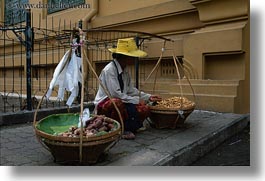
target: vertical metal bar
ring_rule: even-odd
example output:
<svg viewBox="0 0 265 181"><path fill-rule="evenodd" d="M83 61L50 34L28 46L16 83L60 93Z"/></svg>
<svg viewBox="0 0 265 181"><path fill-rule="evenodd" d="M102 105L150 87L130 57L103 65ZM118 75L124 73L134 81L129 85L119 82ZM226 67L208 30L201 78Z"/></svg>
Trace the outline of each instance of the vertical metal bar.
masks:
<svg viewBox="0 0 265 181"><path fill-rule="evenodd" d="M24 60L23 56L24 52L23 53L24 46L21 42L20 45L20 53L19 51L20 57L20 64L21 68L20 81L20 98L21 96L20 103L20 108L23 108L24 107L23 102L24 86L25 86L24 82L25 74L25 69L23 65L23 60ZM19 26L21 29L22 27L22 23L20 23ZM20 15L20 22L22 22L21 20L22 18Z"/></svg>
<svg viewBox="0 0 265 181"><path fill-rule="evenodd" d="M31 92L31 59L32 59L31 54L32 41L31 40L32 36L31 31L31 13L30 9L26 9L26 27L25 31L26 47L26 60L27 80L27 110L32 110Z"/></svg>
<svg viewBox="0 0 265 181"><path fill-rule="evenodd" d="M135 86L138 90L139 86L139 59L137 56L135 59ZM136 35L135 39L137 47L139 48L139 37L137 36Z"/></svg>
<svg viewBox="0 0 265 181"><path fill-rule="evenodd" d="M62 39L61 38L61 31L60 33L61 27L61 17L59 20L58 31L57 39L58 37L57 41L58 39L57 46L58 44L57 49L58 53L57 54L57 60L59 60L55 63L58 63L60 59L61 54L60 56L61 48L60 46L62 45L60 44Z"/></svg>
<svg viewBox="0 0 265 181"><path fill-rule="evenodd" d="M15 68L14 55L15 51L14 53L14 45L15 47L14 43L14 39L12 39L12 91L14 94L15 87L14 89L15 81Z"/></svg>
<svg viewBox="0 0 265 181"><path fill-rule="evenodd" d="M90 70L88 67L88 75L90 79L90 82L89 83L91 87L95 90L97 90L97 87L93 87L97 85L98 85L98 81L95 77L95 83L94 81L94 77L93 72L91 75ZM95 45L91 45L91 48L90 53L91 51L90 55L88 52L88 58L91 54L92 59L92 65L92 67L93 65L96 70L96 66L94 66L93 61L95 53L94 46ZM94 34L92 31L89 36L90 38L91 36L91 41L94 36Z"/></svg>
<svg viewBox="0 0 265 181"><path fill-rule="evenodd" d="M3 44L4 42L3 51L4 63L2 71L3 71L3 75L0 76L3 76L4 82L4 99L5 97L4 102L4 112L6 112L6 103L7 99L6 86L6 45L5 47L6 43L6 32L3 32L4 36Z"/></svg>
<svg viewBox="0 0 265 181"><path fill-rule="evenodd" d="M41 76L41 69L40 67L36 70L37 72L37 77L39 81L39 86L38 84L39 88L39 91L43 90L42 89L42 83L41 85L43 78ZM37 51L38 55L38 63L40 66L41 62L41 56L40 52L41 48L41 43L42 42L38 41L38 53ZM41 15L39 12L39 21L38 19L39 24L38 28L40 31L41 23Z"/></svg>
<svg viewBox="0 0 265 181"><path fill-rule="evenodd" d="M54 43L51 44L52 48L52 66L54 63ZM52 15L52 32L55 32L54 27L54 20ZM55 39L54 41L55 37L51 37L52 39L51 40L52 42L55 41Z"/></svg>
<svg viewBox="0 0 265 181"><path fill-rule="evenodd" d="M34 70L36 71L37 67L35 66L34 68L34 62L35 62L33 54L34 50L34 30L33 25L34 19L33 12L30 12L31 23L30 28L31 26L31 44L30 42L31 46L30 45L31 49L30 49L32 53L31 58L31 74L32 76L31 77L31 91L33 95L31 96L34 97L35 97L36 93L35 87L37 87L33 84L37 81L34 82L34 78L33 80L34 75L33 76L32 74L34 74ZM31 99L32 105L32 109L34 109L34 101L33 103Z"/></svg>
<svg viewBox="0 0 265 181"><path fill-rule="evenodd" d="M79 20L78 25L79 28L82 29L82 24L83 24L82 20Z"/></svg>
<svg viewBox="0 0 265 181"><path fill-rule="evenodd" d="M46 87L46 90L49 85L47 76L48 74L48 43L49 39L48 34L48 18L45 18L45 70L43 71L45 78L45 89ZM46 98L46 108L48 108L48 101Z"/></svg>

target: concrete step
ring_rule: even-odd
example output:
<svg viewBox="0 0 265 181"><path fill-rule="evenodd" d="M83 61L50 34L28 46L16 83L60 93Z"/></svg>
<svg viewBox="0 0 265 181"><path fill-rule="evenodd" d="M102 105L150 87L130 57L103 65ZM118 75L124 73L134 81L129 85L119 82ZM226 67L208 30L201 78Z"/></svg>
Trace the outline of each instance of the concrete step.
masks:
<svg viewBox="0 0 265 181"><path fill-rule="evenodd" d="M219 85L217 82L219 81L195 81L191 82L191 85L187 82L182 81L181 84L176 83L164 82L157 82L155 86L155 90L158 92L165 92L163 91L171 92L180 93L182 88L183 93L192 93L192 89L194 90L195 94L203 94L207 93L208 94L229 95L236 95L237 93L237 89L239 85L238 80L237 82L233 81L220 81ZM154 84L150 82L147 83L140 87L145 91L153 90L154 86Z"/></svg>
<svg viewBox="0 0 265 181"><path fill-rule="evenodd" d="M187 119L185 123L185 127L173 130L165 129L149 129L146 131L136 135L136 139L130 142L126 140L121 140L115 147L111 149L108 155L108 160L96 165L113 166L185 166L189 165L216 147L224 141L245 128L249 122L249 115L242 115L227 113L227 114L212 112L195 110Z"/></svg>

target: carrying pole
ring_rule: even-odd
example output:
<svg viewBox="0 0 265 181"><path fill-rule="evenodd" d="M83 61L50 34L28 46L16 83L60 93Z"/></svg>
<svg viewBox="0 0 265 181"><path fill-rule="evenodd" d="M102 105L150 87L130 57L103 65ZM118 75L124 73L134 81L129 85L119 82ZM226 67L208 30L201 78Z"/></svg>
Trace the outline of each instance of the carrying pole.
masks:
<svg viewBox="0 0 265 181"><path fill-rule="evenodd" d="M85 84L84 77L84 49L83 44L85 39L84 32L82 30L82 21L79 21L79 30L80 42L81 60L81 71L82 75L81 90L81 96L80 115L81 121L80 119L81 126L80 137L79 154L79 162L82 163L83 157L83 127L86 125L83 125L83 118L84 100L84 82Z"/></svg>
<svg viewBox="0 0 265 181"><path fill-rule="evenodd" d="M31 96L32 98L31 81L31 67L32 53L31 55L32 47L32 37L31 20L31 11L30 9L26 9L26 25L25 32L26 50L26 76L27 94L27 110L32 110L32 103Z"/></svg>

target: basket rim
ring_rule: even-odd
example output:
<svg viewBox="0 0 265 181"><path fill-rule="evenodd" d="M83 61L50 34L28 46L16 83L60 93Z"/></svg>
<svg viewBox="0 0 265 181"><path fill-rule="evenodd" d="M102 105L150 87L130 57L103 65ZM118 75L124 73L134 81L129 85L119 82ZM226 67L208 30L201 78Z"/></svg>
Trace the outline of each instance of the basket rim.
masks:
<svg viewBox="0 0 265 181"><path fill-rule="evenodd" d="M191 106L185 108L185 106L183 109L177 108L163 108L154 106L150 106L149 104L150 111L159 111L172 112L176 112L180 110L185 111L191 111L192 109L192 112L195 108L196 106L195 104Z"/></svg>
<svg viewBox="0 0 265 181"><path fill-rule="evenodd" d="M82 145L84 147L90 146L94 146L107 143L110 142L114 142L112 141L118 140L116 139L120 136L118 135L113 135L115 136L111 136L111 137L99 140L96 140L87 142L83 142ZM48 144L60 146L73 147L78 147L80 146L80 142L79 141L77 142L66 142L54 140L46 139L45 140L41 139L42 142L47 142Z"/></svg>
<svg viewBox="0 0 265 181"><path fill-rule="evenodd" d="M152 115L152 113L154 113L158 114L173 115L178 115L179 114L178 111L171 111L157 110L152 110L150 111ZM192 113L194 109L189 109L191 110L183 110L183 114L188 114Z"/></svg>
<svg viewBox="0 0 265 181"><path fill-rule="evenodd" d="M52 135L38 129L37 126L42 121L48 117L52 116L50 115L38 121L37 124L34 125L35 134L38 136L45 138L49 140L65 142L80 142L80 138L82 137L64 137L56 135ZM116 124L117 122L118 128L114 130L103 135L97 135L86 137L83 136L82 140L83 142L87 142L96 141L109 138L114 136L117 135L121 135L121 126L119 122L111 118L107 117L107 119L109 119L113 120ZM59 115L76 114L74 113L65 113L61 114L52 114L55 115Z"/></svg>

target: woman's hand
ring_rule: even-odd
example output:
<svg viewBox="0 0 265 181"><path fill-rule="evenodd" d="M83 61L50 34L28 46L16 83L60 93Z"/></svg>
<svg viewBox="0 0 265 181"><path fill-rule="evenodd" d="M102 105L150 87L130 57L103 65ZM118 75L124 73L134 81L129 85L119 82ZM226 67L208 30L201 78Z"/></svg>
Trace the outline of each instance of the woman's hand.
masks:
<svg viewBox="0 0 265 181"><path fill-rule="evenodd" d="M149 99L151 102L161 101L162 99L160 96L156 95L151 95Z"/></svg>

